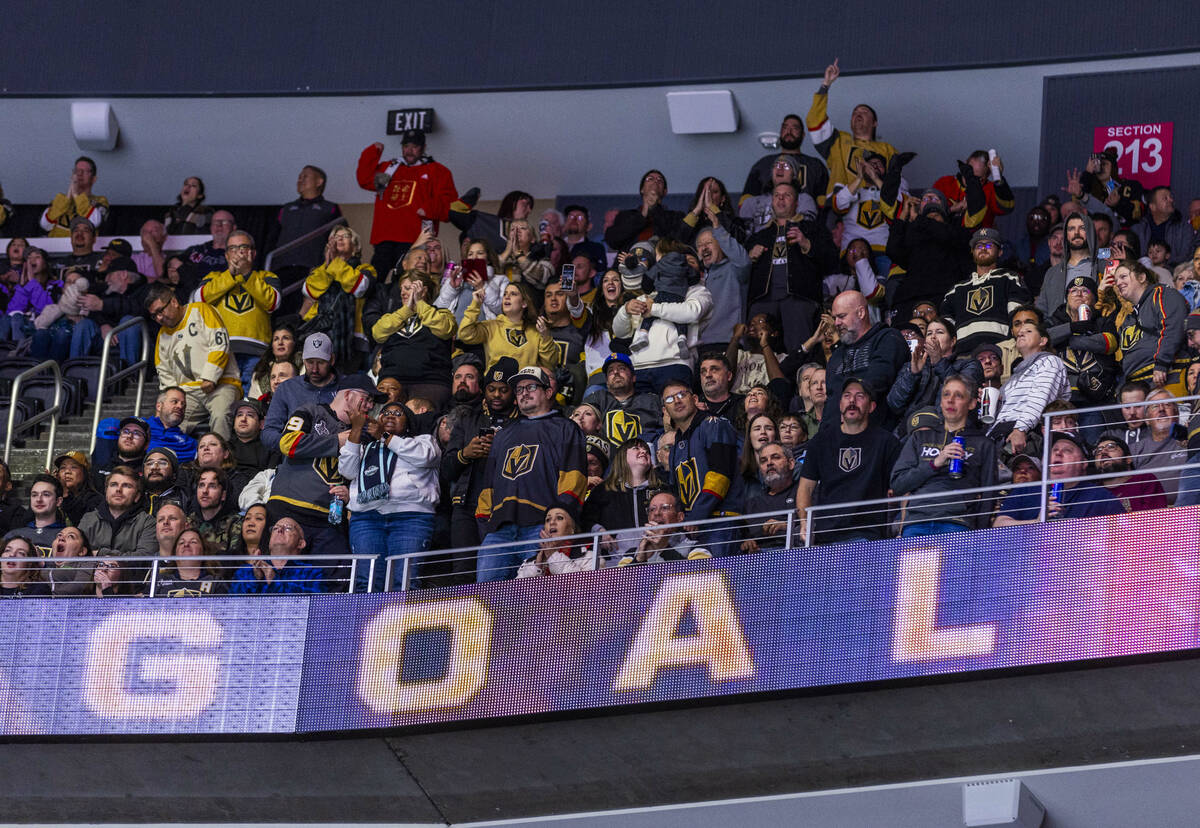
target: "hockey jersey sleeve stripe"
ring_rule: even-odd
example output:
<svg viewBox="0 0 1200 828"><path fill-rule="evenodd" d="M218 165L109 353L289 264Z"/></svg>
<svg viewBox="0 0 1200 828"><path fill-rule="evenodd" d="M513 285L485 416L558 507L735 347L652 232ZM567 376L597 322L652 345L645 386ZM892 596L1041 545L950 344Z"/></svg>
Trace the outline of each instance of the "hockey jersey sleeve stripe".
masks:
<svg viewBox="0 0 1200 828"><path fill-rule="evenodd" d="M583 494L586 490L587 482L586 475L576 470L560 471L558 475L558 493L560 497L567 495L582 505L583 499Z"/></svg>
<svg viewBox="0 0 1200 828"><path fill-rule="evenodd" d="M705 475L702 488L702 491L712 494L719 498L724 499L730 489L732 481L725 475L715 471L710 470Z"/></svg>

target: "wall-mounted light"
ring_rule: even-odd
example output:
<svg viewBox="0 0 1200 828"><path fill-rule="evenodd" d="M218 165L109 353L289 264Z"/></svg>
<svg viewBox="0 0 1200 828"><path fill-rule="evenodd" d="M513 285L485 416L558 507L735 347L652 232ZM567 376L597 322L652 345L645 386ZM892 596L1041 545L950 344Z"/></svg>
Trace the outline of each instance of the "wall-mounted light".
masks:
<svg viewBox="0 0 1200 828"><path fill-rule="evenodd" d="M1003 779L990 781L964 784L963 789L963 822L969 828L989 828L1001 826L1013 826L1017 828L1039 828L1043 823L1046 813L1045 808L1019 779Z"/></svg>

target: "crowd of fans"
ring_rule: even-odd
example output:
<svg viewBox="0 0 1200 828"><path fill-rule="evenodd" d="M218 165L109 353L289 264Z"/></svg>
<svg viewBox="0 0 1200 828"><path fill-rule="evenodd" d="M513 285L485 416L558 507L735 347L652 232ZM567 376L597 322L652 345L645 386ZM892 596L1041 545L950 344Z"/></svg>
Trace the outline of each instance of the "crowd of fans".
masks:
<svg viewBox="0 0 1200 828"><path fill-rule="evenodd" d="M347 569L308 556L361 554L376 559L374 589L384 588L384 558L453 548L410 560L408 584L435 586L783 548L788 520L748 516L795 510L793 544L803 541L809 509L894 497L891 509L816 509L812 543L919 535L1039 520L1042 474L1054 482L1048 517L1077 517L1200 502L1200 412L1180 399L1200 386L1200 198L1182 216L1168 187L1150 189L1119 177L1113 151L1093 155L1026 216L1026 236L1004 240L993 225L1015 202L996 152L974 151L925 191L911 191L902 169L914 156L876 138L876 112L859 104L844 132L825 115L838 64L829 67L806 118L784 117L778 151L753 162L738 199L715 177L700 181L686 213L666 207L667 178L655 168L641 176L638 202L605 216L601 241L586 205L534 214L535 198L513 190L494 215L477 209L478 190L458 193L450 170L429 156L420 130L403 133L398 159L374 143L359 158L356 181L375 196L370 264L349 225L281 252L267 272L255 238L205 202L204 182L188 176L175 203L141 229L141 252L120 239L94 250L110 204L93 191L97 166L84 157L39 219L48 235L70 236L71 254L59 261L22 237L10 240L0 282L1 336L34 356L63 360L95 353L103 336L127 318L145 319L153 332L158 392L153 417L104 421L95 452L67 451L17 499L7 469L0 469L5 595L147 594L150 564L134 558L169 557L156 574L156 595L317 591L346 587ZM341 216L323 196L325 172L307 165L278 217L280 246ZM211 234L211 240L173 256L162 252L168 234ZM122 360L136 362L142 345L136 327L117 335ZM437 237L447 223L458 233L455 251ZM993 497L957 494L983 486L1003 490ZM569 536L601 533L599 550ZM357 587L366 587L369 567L356 565ZM817 155L800 151L806 131Z"/></svg>

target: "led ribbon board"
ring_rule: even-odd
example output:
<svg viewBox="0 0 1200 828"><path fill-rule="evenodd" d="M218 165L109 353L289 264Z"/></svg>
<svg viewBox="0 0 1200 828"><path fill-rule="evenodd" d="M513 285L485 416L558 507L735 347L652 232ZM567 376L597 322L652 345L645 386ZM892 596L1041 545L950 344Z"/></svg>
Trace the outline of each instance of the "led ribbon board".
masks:
<svg viewBox="0 0 1200 828"><path fill-rule="evenodd" d="M6 733L282 733L401 726L815 687L1196 648L1200 619L1200 506L1172 510L932 537L835 546L478 585L408 594L186 599L23 599L0 603L4 647L0 655L0 725Z"/></svg>

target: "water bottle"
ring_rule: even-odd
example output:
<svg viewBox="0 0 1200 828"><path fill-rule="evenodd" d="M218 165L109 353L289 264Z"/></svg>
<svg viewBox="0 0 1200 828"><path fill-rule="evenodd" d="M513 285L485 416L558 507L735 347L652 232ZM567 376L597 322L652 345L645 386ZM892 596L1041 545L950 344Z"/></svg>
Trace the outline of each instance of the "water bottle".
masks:
<svg viewBox="0 0 1200 828"><path fill-rule="evenodd" d="M328 514L328 520L331 525L341 525L344 514L344 501L338 496L334 496L330 504Z"/></svg>
<svg viewBox="0 0 1200 828"><path fill-rule="evenodd" d="M953 479L959 479L963 477L963 460L960 458L952 458L949 463L949 477ZM960 435L953 438L953 442L961 446L965 446L965 439Z"/></svg>

